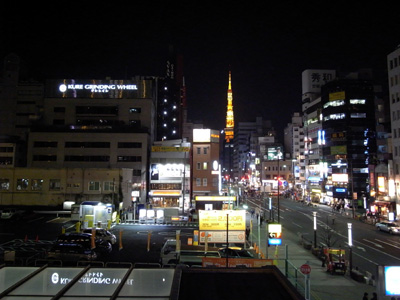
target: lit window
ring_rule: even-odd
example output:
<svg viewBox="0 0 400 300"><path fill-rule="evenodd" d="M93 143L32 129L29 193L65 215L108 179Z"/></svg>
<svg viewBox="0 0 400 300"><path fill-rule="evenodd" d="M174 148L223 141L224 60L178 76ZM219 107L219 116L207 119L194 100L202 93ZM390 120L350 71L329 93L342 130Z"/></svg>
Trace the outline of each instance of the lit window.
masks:
<svg viewBox="0 0 400 300"><path fill-rule="evenodd" d="M364 99L350 99L350 104L365 104L366 102L366 100Z"/></svg>
<svg viewBox="0 0 400 300"><path fill-rule="evenodd" d="M332 106L332 107L341 106L345 104L345 101L343 100L337 100L333 101L330 101L325 104L324 103L324 108L326 108Z"/></svg>
<svg viewBox="0 0 400 300"><path fill-rule="evenodd" d="M17 179L17 190L27 190L29 183L29 179Z"/></svg>
<svg viewBox="0 0 400 300"><path fill-rule="evenodd" d="M354 118L366 118L366 113L351 113L351 116L349 117Z"/></svg>

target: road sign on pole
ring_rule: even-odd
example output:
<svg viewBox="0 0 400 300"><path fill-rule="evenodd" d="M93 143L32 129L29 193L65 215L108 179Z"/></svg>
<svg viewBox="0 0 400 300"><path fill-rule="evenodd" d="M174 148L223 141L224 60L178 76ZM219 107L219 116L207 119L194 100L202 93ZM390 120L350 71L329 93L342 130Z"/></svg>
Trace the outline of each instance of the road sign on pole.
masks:
<svg viewBox="0 0 400 300"><path fill-rule="evenodd" d="M306 275L310 274L311 270L311 269L310 265L306 264L304 264L300 266L300 270L302 274L303 273L305 275Z"/></svg>

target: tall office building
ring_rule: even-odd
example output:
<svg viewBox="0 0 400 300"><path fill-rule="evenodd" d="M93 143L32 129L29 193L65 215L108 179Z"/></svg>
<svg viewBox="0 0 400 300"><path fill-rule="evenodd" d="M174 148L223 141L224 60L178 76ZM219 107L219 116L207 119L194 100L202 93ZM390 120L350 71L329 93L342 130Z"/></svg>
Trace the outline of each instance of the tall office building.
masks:
<svg viewBox="0 0 400 300"><path fill-rule="evenodd" d="M389 83L389 95L391 120L392 138L393 165L390 169L391 171L390 178L392 181L393 197L396 202L396 209L399 213L400 209L400 201L399 203L400 195L400 44L396 49L387 56L388 75Z"/></svg>
<svg viewBox="0 0 400 300"><path fill-rule="evenodd" d="M331 171L331 177L319 176L327 179L325 186L326 192L331 191L333 198L348 200L351 207L353 199L361 200L369 196L372 185L369 167L376 164L376 148L374 92L371 73L359 72L330 82L323 86L321 92L321 103L322 127L318 137L318 142L322 147L323 161ZM324 173L323 169L320 174Z"/></svg>
<svg viewBox="0 0 400 300"><path fill-rule="evenodd" d="M158 80L157 113L157 118L156 125L157 129L156 136L156 140L160 141L163 140L173 140L182 138L183 124L186 111L186 92L184 83L183 66L183 59L182 55L176 53L171 45L166 65L166 72L165 77L156 79Z"/></svg>

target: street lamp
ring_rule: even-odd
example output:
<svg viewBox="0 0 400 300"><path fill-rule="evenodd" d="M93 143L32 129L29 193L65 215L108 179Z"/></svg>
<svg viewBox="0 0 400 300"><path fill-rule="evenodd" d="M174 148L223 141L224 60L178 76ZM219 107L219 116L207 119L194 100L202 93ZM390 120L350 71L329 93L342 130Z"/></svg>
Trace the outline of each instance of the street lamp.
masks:
<svg viewBox="0 0 400 300"><path fill-rule="evenodd" d="M315 211L314 210L313 215L314 227L313 225L314 233L314 248L317 248L317 219L316 221L317 212Z"/></svg>
<svg viewBox="0 0 400 300"><path fill-rule="evenodd" d="M347 223L348 227L348 237L349 253L349 265L350 273L352 270L352 245L353 247L352 238L352 223Z"/></svg>

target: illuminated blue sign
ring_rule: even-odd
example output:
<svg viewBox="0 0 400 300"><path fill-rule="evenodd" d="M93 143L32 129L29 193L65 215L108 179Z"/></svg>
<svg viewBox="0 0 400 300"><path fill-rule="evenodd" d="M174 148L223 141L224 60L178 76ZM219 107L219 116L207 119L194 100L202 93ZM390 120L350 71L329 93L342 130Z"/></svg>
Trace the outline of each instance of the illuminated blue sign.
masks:
<svg viewBox="0 0 400 300"><path fill-rule="evenodd" d="M280 245L282 244L282 240L277 238L272 238L268 239L269 246L270 245Z"/></svg>

